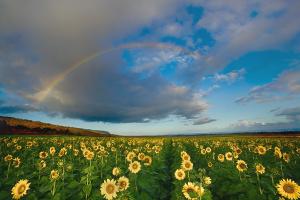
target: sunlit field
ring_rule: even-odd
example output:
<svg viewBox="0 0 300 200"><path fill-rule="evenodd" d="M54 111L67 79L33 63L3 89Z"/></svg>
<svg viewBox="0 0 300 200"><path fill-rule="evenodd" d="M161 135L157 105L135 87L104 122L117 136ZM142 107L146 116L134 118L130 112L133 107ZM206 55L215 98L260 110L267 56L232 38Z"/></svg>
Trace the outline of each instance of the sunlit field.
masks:
<svg viewBox="0 0 300 200"><path fill-rule="evenodd" d="M97 199L116 199L123 200L128 199L147 200L166 199L181 200L185 199L202 200L214 199L219 200L245 200L254 199L258 200L291 199L298 199L300 195L300 139L295 137L287 138L271 137L267 138L251 137L211 137L207 136L199 137L143 137L137 138L123 137L109 137L105 138L89 137L27 137L1 137L0 153L1 157L0 168L0 199Z"/></svg>

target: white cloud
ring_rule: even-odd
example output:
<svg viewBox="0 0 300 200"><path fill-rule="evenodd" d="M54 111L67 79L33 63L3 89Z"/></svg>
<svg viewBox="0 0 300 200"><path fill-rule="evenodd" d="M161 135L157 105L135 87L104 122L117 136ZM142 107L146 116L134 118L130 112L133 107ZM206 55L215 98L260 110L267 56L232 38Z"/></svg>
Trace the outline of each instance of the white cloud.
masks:
<svg viewBox="0 0 300 200"><path fill-rule="evenodd" d="M297 97L300 93L300 69L298 68L294 68L285 71L281 74L278 77L278 78L271 82L263 85L253 87L248 93L248 95L239 98L234 102L241 103L245 103L253 101L260 103L278 100L290 99L291 98Z"/></svg>

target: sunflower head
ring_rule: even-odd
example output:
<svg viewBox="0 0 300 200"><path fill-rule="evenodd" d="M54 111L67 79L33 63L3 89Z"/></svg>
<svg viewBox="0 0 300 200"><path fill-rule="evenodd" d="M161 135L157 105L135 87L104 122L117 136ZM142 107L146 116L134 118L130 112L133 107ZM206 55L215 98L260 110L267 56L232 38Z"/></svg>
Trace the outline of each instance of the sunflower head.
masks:
<svg viewBox="0 0 300 200"><path fill-rule="evenodd" d="M140 162L136 161L135 161L131 163L130 162L128 169L131 170L129 171L133 173L137 173L141 170L141 166Z"/></svg>
<svg viewBox="0 0 300 200"><path fill-rule="evenodd" d="M181 165L182 169L186 171L189 171L193 169L193 163L191 161L187 160L188 161L183 161Z"/></svg>
<svg viewBox="0 0 300 200"><path fill-rule="evenodd" d="M218 154L218 159L220 162L224 162L224 155L222 154Z"/></svg>
<svg viewBox="0 0 300 200"><path fill-rule="evenodd" d="M59 177L59 172L56 170L52 170L50 174L50 179L54 181L58 179Z"/></svg>
<svg viewBox="0 0 300 200"><path fill-rule="evenodd" d="M118 176L120 174L121 170L119 167L114 167L112 171L112 173L114 176Z"/></svg>
<svg viewBox="0 0 300 200"><path fill-rule="evenodd" d="M127 177L123 176L119 178L117 182L117 183L119 190L119 191L123 191L127 189L129 186L129 179Z"/></svg>
<svg viewBox="0 0 300 200"><path fill-rule="evenodd" d="M14 187L12 188L11 193L13 195L12 198L15 199L19 199L25 195L26 195L28 190L30 189L29 187L31 183L29 183L29 181L25 179L26 180L21 180L17 183L16 183Z"/></svg>
<svg viewBox="0 0 300 200"><path fill-rule="evenodd" d="M144 159L144 165L146 166L150 166L152 163L152 158L149 156L145 156Z"/></svg>
<svg viewBox="0 0 300 200"><path fill-rule="evenodd" d="M186 175L185 176L185 171L182 169L177 169L175 172L175 178L178 180L183 180L184 179Z"/></svg>
<svg viewBox="0 0 300 200"><path fill-rule="evenodd" d="M265 172L265 168L262 164L258 164L254 167L256 168L256 173L260 174L264 174Z"/></svg>
<svg viewBox="0 0 300 200"><path fill-rule="evenodd" d="M296 199L300 198L300 187L297 183L290 179L282 179L276 186L278 193L282 196L288 199Z"/></svg>
<svg viewBox="0 0 300 200"><path fill-rule="evenodd" d="M237 162L236 169L237 167L238 171L243 172L247 170L247 163L246 162L242 160L238 160Z"/></svg>
<svg viewBox="0 0 300 200"><path fill-rule="evenodd" d="M111 200L116 197L117 197L118 187L115 180L113 179L108 179L106 180L101 184L100 191L103 196L104 194L104 196L107 200Z"/></svg>

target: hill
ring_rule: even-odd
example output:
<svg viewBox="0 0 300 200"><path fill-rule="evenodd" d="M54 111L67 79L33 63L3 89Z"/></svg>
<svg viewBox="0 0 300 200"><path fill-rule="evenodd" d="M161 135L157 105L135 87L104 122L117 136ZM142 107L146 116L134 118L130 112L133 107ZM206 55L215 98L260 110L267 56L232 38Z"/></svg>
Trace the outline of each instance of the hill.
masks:
<svg viewBox="0 0 300 200"><path fill-rule="evenodd" d="M78 128L55 125L52 124L35 121L20 119L10 117L6 117L0 116L0 135L7 135L5 134L14 135L61 135L92 136L104 136L108 137L113 135L108 132L104 131L91 130Z"/></svg>

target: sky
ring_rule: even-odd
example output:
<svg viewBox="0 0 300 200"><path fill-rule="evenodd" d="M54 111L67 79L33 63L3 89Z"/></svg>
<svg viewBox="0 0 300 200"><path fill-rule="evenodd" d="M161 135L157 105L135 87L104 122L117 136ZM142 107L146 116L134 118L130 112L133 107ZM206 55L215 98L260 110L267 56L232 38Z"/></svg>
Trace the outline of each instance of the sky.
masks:
<svg viewBox="0 0 300 200"><path fill-rule="evenodd" d="M232 132L300 130L300 19L300 0L256 0L250 1L242 0L214 1L196 0L100 0L59 0L34 0L22 1L0 0L0 115L40 121L55 124L107 131L122 135L151 135Z"/></svg>

